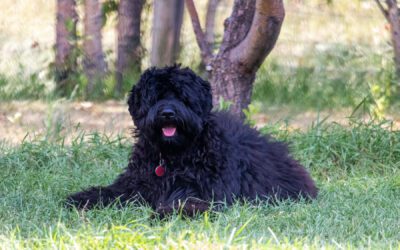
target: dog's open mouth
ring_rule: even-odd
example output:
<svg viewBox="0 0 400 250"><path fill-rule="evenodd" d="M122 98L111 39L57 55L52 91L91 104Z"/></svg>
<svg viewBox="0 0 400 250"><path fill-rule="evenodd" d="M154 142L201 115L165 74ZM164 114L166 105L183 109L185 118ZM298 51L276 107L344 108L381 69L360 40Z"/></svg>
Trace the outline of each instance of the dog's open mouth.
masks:
<svg viewBox="0 0 400 250"><path fill-rule="evenodd" d="M166 137L173 137L176 133L176 127L174 126L166 126L162 128L163 135Z"/></svg>

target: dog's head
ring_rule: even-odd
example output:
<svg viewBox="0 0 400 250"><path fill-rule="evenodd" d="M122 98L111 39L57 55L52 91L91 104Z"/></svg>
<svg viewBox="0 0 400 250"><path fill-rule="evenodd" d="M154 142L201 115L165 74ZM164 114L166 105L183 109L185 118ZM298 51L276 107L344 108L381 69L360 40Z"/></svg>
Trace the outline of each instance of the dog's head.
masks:
<svg viewBox="0 0 400 250"><path fill-rule="evenodd" d="M151 68L145 71L138 82L132 89L128 100L129 110L138 132L142 135L150 142L164 151L171 152L178 152L186 147L202 132L204 124L212 108L212 100L210 84L198 76L188 68L181 68L178 66L172 66L163 68Z"/></svg>

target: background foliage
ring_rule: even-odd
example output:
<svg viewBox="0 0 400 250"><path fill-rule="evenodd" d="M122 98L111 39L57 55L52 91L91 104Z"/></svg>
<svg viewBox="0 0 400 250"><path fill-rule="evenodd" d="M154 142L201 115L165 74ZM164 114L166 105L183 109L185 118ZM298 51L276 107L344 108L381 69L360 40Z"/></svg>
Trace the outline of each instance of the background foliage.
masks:
<svg viewBox="0 0 400 250"><path fill-rule="evenodd" d="M304 108L323 109L335 107L355 107L365 100L379 113L396 103L399 98L396 87L391 47L389 43L390 36L386 22L373 1L351 1L339 0L328 2L312 0L287 0L285 4L287 13L278 43L257 74L256 85L253 97L254 102L261 102L264 106L285 105ZM28 2L20 1L16 3L10 0L2 1L4 13L0 18L1 33L0 38L0 100L52 98L54 86L49 68L53 59L54 27L54 4L43 0L36 0ZM197 47L189 18L186 13L181 38L182 48L179 60L182 64L197 69L200 62L199 51ZM116 36L115 32L116 18L115 14L116 6L115 1L108 1L104 8L107 17L103 32L103 42L109 67L114 68ZM144 7L142 40L144 49L143 69L149 66L149 53L151 41L151 4ZM114 92L115 80L110 73L96 92L96 98L102 100L116 97ZM223 30L223 21L229 14L231 1L225 0L219 5L217 16L216 35L218 44L221 40ZM85 78L80 71L76 73L77 88L71 90L71 99L84 99ZM204 20L206 1L198 1L199 16ZM136 81L138 75L132 75L127 85ZM125 86L125 92L131 86Z"/></svg>

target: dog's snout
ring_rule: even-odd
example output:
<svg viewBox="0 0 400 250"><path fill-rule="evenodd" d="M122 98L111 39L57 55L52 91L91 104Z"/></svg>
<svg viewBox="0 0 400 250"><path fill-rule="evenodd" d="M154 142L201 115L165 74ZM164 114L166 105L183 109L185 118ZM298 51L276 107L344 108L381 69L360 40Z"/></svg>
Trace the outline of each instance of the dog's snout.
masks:
<svg viewBox="0 0 400 250"><path fill-rule="evenodd" d="M175 117L175 111L173 109L169 108L165 108L161 111L161 115L163 118L167 118L170 119Z"/></svg>

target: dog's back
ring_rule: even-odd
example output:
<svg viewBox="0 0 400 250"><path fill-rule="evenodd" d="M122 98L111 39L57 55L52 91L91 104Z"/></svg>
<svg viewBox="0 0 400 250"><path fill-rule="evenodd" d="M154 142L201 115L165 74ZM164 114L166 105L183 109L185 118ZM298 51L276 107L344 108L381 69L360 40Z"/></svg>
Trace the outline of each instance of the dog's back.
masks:
<svg viewBox="0 0 400 250"><path fill-rule="evenodd" d="M301 197L308 198L315 198L317 195L317 189L307 170L290 156L286 143L276 141L269 136L260 134L260 132L243 123L237 118L226 112L214 112L213 115L214 124L222 131L220 139L230 145L235 145L235 147L225 147L226 151L221 153L234 160L236 164L227 166L231 171L239 171L241 175L240 185L241 189L239 196L246 198L252 199L258 196L267 196L282 199L290 198L297 199Z"/></svg>

